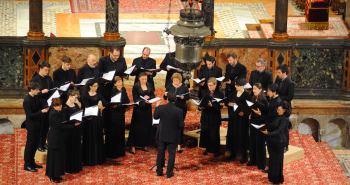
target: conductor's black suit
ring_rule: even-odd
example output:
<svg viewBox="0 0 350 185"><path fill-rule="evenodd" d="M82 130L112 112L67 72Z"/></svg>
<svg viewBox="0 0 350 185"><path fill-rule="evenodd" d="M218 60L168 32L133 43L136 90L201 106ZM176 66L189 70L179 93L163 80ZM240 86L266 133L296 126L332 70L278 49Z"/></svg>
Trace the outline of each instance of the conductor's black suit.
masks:
<svg viewBox="0 0 350 185"><path fill-rule="evenodd" d="M23 102L23 106L26 116L27 141L26 143L24 157L25 164L23 165L26 167L32 167L35 163L34 159L37 148L39 144L40 134L40 122L42 113L40 108L40 104L36 97L32 97L32 96L28 94L25 98Z"/></svg>
<svg viewBox="0 0 350 185"><path fill-rule="evenodd" d="M160 119L159 125L156 133L156 137L158 140L158 144L157 167L157 175L161 175L163 171L162 167L164 166L165 151L168 144L169 161L167 168L167 176L169 177L173 176L173 172L175 157L176 148L179 142L178 137L178 133L180 132L180 128L184 126L183 115L182 117L183 111L179 108L174 105L174 103L169 103L165 105L161 105L155 108L154 115L154 119Z"/></svg>

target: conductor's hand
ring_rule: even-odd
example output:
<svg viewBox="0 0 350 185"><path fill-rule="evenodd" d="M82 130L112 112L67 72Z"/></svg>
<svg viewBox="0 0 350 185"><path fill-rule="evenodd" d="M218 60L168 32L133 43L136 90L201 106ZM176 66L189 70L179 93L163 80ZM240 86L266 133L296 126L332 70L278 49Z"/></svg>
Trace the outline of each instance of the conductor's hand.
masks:
<svg viewBox="0 0 350 185"><path fill-rule="evenodd" d="M41 112L43 113L47 113L49 109L49 106L48 108L42 109Z"/></svg>
<svg viewBox="0 0 350 185"><path fill-rule="evenodd" d="M266 130L262 131L261 132L267 135L268 133L268 131Z"/></svg>
<svg viewBox="0 0 350 185"><path fill-rule="evenodd" d="M148 75L152 75L154 73L152 72L146 71L145 73Z"/></svg>
<svg viewBox="0 0 350 185"><path fill-rule="evenodd" d="M81 123L80 122L76 122L75 125L76 126L80 125Z"/></svg>
<svg viewBox="0 0 350 185"><path fill-rule="evenodd" d="M245 113L241 112L240 111L239 116L243 116L244 114Z"/></svg>
<svg viewBox="0 0 350 185"><path fill-rule="evenodd" d="M259 108L256 110L252 109L255 113L261 116L261 110L260 112Z"/></svg>
<svg viewBox="0 0 350 185"><path fill-rule="evenodd" d="M212 104L209 100L208 102L208 106L211 107L212 107Z"/></svg>
<svg viewBox="0 0 350 185"><path fill-rule="evenodd" d="M157 101L156 103L156 107L158 107L161 103L161 101Z"/></svg>
<svg viewBox="0 0 350 185"><path fill-rule="evenodd" d="M43 89L42 92L44 94L49 92L49 90L47 89Z"/></svg>
<svg viewBox="0 0 350 185"><path fill-rule="evenodd" d="M145 95L144 98L148 100L149 99L151 98L147 95Z"/></svg>
<svg viewBox="0 0 350 185"><path fill-rule="evenodd" d="M168 92L166 92L165 91L164 96L167 96Z"/></svg>

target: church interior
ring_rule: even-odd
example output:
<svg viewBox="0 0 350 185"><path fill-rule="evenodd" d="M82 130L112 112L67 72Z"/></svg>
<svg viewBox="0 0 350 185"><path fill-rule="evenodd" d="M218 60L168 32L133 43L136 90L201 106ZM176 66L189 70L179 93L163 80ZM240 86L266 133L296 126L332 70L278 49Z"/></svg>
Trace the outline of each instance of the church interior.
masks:
<svg viewBox="0 0 350 185"><path fill-rule="evenodd" d="M205 24L214 34L206 36L200 55L208 55L215 58L217 66L221 68L224 76L229 52L237 54L238 61L247 68L247 83L251 74L256 68L256 61L261 58L266 61L266 69L272 72L274 81L277 76L276 68L283 64L287 65L289 72L288 76L295 84L294 98L291 102L292 113L289 119L293 127L289 130L290 138L290 150L285 154L283 170L285 184L348 184L350 177L350 34L350 1L344 0L250 0L246 1L230 0L190 0L196 8L203 12ZM76 72L87 63L88 55L93 54L98 58L109 55L111 46L121 48L121 55L125 58L127 66L131 68L134 58L140 57L144 46L151 49L149 57L155 59L158 70L166 54L177 51L174 35L167 34L164 30L177 24L179 20L180 10L186 8L186 3L181 0L0 0L0 7L0 180L0 184L45 184L51 182L45 176L45 169L36 173L30 173L23 170L23 157L27 131L22 126L26 119L22 102L28 93L27 88L30 81L38 72L38 63L44 59L51 65L50 76L62 65L62 56L69 56L72 60L71 68ZM108 159L105 164L97 166L84 166L82 172L75 174L66 174L62 184L128 184L132 183L153 184L269 184L266 174L253 167L243 165L233 161L225 162L226 135L228 124L227 120L223 119L220 129L221 156L216 158L211 155L203 156L203 149L199 147L199 138L201 110L191 101L187 101L188 112L185 119L183 153L176 155L175 166L180 170L175 172L175 178L157 177L154 169L148 170L156 163L157 145L151 146L149 153L137 152L134 156L127 152L126 156L116 159ZM161 70L154 78L155 96L163 98L165 90L166 70ZM133 110L129 108L125 114L125 139L128 136ZM131 102L134 77L130 77L123 82ZM190 95L192 99L198 100L198 86L189 79ZM37 152L35 158L45 168L46 152ZM198 77L200 66L190 72L193 79ZM225 106L221 111L222 118L228 118L228 110ZM224 91L226 85L222 85L220 90ZM168 101L161 99L163 105Z"/></svg>

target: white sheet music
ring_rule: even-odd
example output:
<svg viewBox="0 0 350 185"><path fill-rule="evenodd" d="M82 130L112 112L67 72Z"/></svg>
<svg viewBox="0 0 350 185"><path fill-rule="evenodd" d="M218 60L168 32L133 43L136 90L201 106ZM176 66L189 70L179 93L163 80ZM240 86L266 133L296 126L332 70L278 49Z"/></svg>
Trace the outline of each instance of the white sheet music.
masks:
<svg viewBox="0 0 350 185"><path fill-rule="evenodd" d="M136 66L137 65L134 65L130 67L124 71L124 73L130 75L133 71Z"/></svg>
<svg viewBox="0 0 350 185"><path fill-rule="evenodd" d="M197 78L195 79L191 79L197 83L197 84L201 82L201 80Z"/></svg>
<svg viewBox="0 0 350 185"><path fill-rule="evenodd" d="M251 107L254 103L247 100L246 101L248 106Z"/></svg>
<svg viewBox="0 0 350 185"><path fill-rule="evenodd" d="M117 94L113 97L111 99L111 103L117 103L121 102L121 94L123 93L119 93Z"/></svg>
<svg viewBox="0 0 350 185"><path fill-rule="evenodd" d="M83 111L81 110L75 113L70 116L70 120L73 120L82 121Z"/></svg>
<svg viewBox="0 0 350 185"><path fill-rule="evenodd" d="M112 81L115 74L115 70L111 71L108 72L103 74L102 78L109 81Z"/></svg>
<svg viewBox="0 0 350 185"><path fill-rule="evenodd" d="M167 65L168 68L176 70L180 70L180 68L177 68L170 65Z"/></svg>
<svg viewBox="0 0 350 185"><path fill-rule="evenodd" d="M159 97L154 98L146 101L150 102L148 103L153 103L162 99Z"/></svg>
<svg viewBox="0 0 350 185"><path fill-rule="evenodd" d="M49 107L50 105L51 107L52 99L55 98L59 98L60 96L59 92L60 91L56 90L47 101Z"/></svg>
<svg viewBox="0 0 350 185"><path fill-rule="evenodd" d="M193 99L191 99L198 107L200 103L201 102L198 102Z"/></svg>
<svg viewBox="0 0 350 185"><path fill-rule="evenodd" d="M257 129L259 129L263 127L260 125L256 125L252 123L250 124Z"/></svg>
<svg viewBox="0 0 350 185"><path fill-rule="evenodd" d="M121 104L124 105L139 105L139 101L135 103Z"/></svg>
<svg viewBox="0 0 350 185"><path fill-rule="evenodd" d="M152 125L158 125L160 123L160 119L154 119L153 117Z"/></svg>
<svg viewBox="0 0 350 185"><path fill-rule="evenodd" d="M253 87L248 83L244 85L244 89L251 89Z"/></svg>
<svg viewBox="0 0 350 185"><path fill-rule="evenodd" d="M97 105L96 105L89 107L85 108L85 110L84 117L93 116L98 116L99 106Z"/></svg>
<svg viewBox="0 0 350 185"><path fill-rule="evenodd" d="M69 83L66 84L61 86L60 87L58 90L65 91L67 91L71 84Z"/></svg>
<svg viewBox="0 0 350 185"><path fill-rule="evenodd" d="M238 105L234 105L233 108L233 109L235 112L238 107Z"/></svg>
<svg viewBox="0 0 350 185"><path fill-rule="evenodd" d="M188 91L187 93L176 95L176 97L180 97L188 94L190 93Z"/></svg>
<svg viewBox="0 0 350 185"><path fill-rule="evenodd" d="M218 77L220 78L216 78L216 80L221 82L226 78L224 77Z"/></svg>
<svg viewBox="0 0 350 185"><path fill-rule="evenodd" d="M84 86L87 82L89 80L94 78L86 78L88 79L83 79L81 83L75 85L80 85Z"/></svg>

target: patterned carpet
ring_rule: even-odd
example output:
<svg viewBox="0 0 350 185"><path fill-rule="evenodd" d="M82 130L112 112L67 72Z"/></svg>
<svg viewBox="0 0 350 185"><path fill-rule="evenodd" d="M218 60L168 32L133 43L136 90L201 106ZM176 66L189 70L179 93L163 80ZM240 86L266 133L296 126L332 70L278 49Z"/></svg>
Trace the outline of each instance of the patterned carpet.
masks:
<svg viewBox="0 0 350 185"><path fill-rule="evenodd" d="M119 13L122 14L145 14L143 13L150 14L167 14L169 9L169 1L157 0L119 0ZM106 4L106 0L70 0L72 13L105 13ZM171 11L172 14L179 14L179 10L181 9L182 3L178 0L171 0L172 4Z"/></svg>
<svg viewBox="0 0 350 185"><path fill-rule="evenodd" d="M290 37L347 37L347 36L349 32L346 26L343 21L340 17L330 17L329 20L329 29L327 30L308 30L305 21L305 17L288 17L288 20L287 31ZM261 24L261 28L266 39L267 38L271 38L274 31L273 25L271 24Z"/></svg>
<svg viewBox="0 0 350 185"><path fill-rule="evenodd" d="M175 177L167 180L166 176L158 177L156 175L155 169L149 170L156 162L157 148L150 148L150 152L146 153L137 149L135 156L127 152L126 156L115 160L108 159L104 165L91 167L83 167L83 171L77 174L67 174L63 176L62 184L84 184L88 183L93 184L128 184L132 183L153 184L191 184L195 183L204 184L242 184L267 184L267 174L261 172L255 167L249 167L242 165L235 161L225 161L225 156L214 158L211 153L207 156L202 155L204 149L196 148L186 148L182 154L176 154L176 161L175 166L181 171L175 171ZM346 184L348 180L341 166L331 150L327 143L317 143L313 140L311 135L302 136L295 130L290 131L291 140L289 144L305 148L305 158L288 164L284 166L284 172L285 184ZM49 179L45 175L45 163L43 169L39 169L39 173L32 173L23 170L23 158L19 155L21 148L25 145L26 133L26 129L16 129L14 134L5 134L0 137L1 141L0 162L1 166L0 181L3 184L31 184L34 182L37 184L44 184L49 183Z"/></svg>

